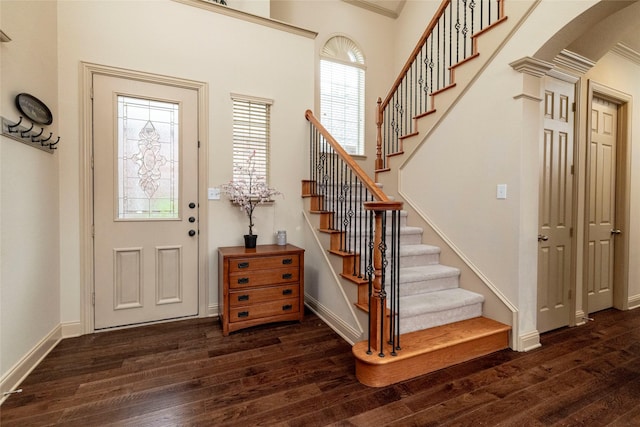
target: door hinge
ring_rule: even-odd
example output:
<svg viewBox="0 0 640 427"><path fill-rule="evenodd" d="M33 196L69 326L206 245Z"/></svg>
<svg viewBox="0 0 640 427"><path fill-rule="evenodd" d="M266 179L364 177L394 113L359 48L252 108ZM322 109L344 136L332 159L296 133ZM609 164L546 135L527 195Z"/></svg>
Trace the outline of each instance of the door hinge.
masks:
<svg viewBox="0 0 640 427"><path fill-rule="evenodd" d="M572 300L572 291L570 288L568 291L568 299L571 300Z"/></svg>
<svg viewBox="0 0 640 427"><path fill-rule="evenodd" d="M201 144L199 140L197 143L197 147L200 148Z"/></svg>
<svg viewBox="0 0 640 427"><path fill-rule="evenodd" d="M573 175L574 175L574 165L571 165L570 170L570 174Z"/></svg>
<svg viewBox="0 0 640 427"><path fill-rule="evenodd" d="M569 237L573 237L573 229L571 226L569 229Z"/></svg>
<svg viewBox="0 0 640 427"><path fill-rule="evenodd" d="M574 101L572 104L572 112L575 112L576 110L576 104Z"/></svg>

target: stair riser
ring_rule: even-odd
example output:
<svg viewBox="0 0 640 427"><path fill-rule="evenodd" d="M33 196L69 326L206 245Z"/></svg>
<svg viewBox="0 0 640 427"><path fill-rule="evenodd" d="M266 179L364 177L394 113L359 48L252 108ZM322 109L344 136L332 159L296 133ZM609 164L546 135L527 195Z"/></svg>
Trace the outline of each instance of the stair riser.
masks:
<svg viewBox="0 0 640 427"><path fill-rule="evenodd" d="M407 317L401 317L400 322L400 330L401 334L434 327L446 324L481 316L482 314L482 303L475 304L459 307L454 309L437 312L424 313L419 315ZM402 312L402 306L400 311Z"/></svg>
<svg viewBox="0 0 640 427"><path fill-rule="evenodd" d="M448 277L432 279L427 279L419 281L407 282L403 283L401 276L400 283L400 296L422 295L447 289L459 288L459 276L454 276L452 277Z"/></svg>

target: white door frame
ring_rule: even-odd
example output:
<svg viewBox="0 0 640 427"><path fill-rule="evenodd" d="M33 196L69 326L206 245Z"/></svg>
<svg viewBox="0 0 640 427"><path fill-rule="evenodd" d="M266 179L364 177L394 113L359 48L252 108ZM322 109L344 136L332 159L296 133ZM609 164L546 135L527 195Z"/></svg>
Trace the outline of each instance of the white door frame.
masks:
<svg viewBox="0 0 640 427"><path fill-rule="evenodd" d="M209 316L208 309L209 294L208 289L208 273L209 269L207 220L208 150L208 83L89 63L81 62L81 121L80 164L80 276L81 280L80 293L81 300L80 321L82 334L94 333L94 312L93 297L94 275L93 250L93 209L92 126L92 83L94 75L99 74L179 87L196 90L198 94L198 137L199 141L198 172L199 230L198 290L199 298L198 305L199 317Z"/></svg>
<svg viewBox="0 0 640 427"><path fill-rule="evenodd" d="M618 107L617 141L616 178L616 226L624 231L614 238L614 271L613 294L613 307L622 310L629 309L628 294L629 260L630 200L630 175L631 167L630 136L631 132L630 111L631 96L599 83L589 80L587 90L586 139L585 143L586 151L586 165L590 165L589 147L591 143L591 109L594 96L615 103ZM585 165L586 169L585 186L584 237L588 236L588 213L586 208L589 204L589 167ZM588 300L588 290L585 284L582 294L584 314L589 313ZM586 280L588 272L588 257L584 255L583 276ZM587 253L588 238L584 239L583 254Z"/></svg>

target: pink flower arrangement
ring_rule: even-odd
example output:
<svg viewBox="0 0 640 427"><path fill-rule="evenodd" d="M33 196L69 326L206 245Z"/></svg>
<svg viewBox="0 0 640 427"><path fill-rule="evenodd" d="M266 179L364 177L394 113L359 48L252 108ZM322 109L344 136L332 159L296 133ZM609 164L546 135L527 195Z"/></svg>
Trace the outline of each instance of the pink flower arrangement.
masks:
<svg viewBox="0 0 640 427"><path fill-rule="evenodd" d="M234 166L234 170L241 178L222 185L221 188L222 192L229 198L232 203L239 205L240 209L245 212L249 219L249 235L253 235L253 214L256 206L263 203L273 201L273 196L282 194L277 190L268 186L263 176L256 175L255 156L255 151L253 151L244 163L239 165Z"/></svg>

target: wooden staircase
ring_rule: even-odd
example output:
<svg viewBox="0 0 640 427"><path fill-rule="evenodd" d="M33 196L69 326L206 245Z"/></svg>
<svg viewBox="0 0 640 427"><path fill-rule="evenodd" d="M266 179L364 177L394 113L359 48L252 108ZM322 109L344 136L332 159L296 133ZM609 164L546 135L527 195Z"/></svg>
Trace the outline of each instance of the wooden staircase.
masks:
<svg viewBox="0 0 640 427"><path fill-rule="evenodd" d="M417 267L413 265L402 265L404 259L415 257L417 252L431 252L428 256L437 257L438 248L423 244L420 230L420 241L410 249L401 243L400 258L400 303L397 315L399 319L399 337L394 337L392 332L380 332L384 327L372 326L377 322L393 324L396 315L387 304L384 310L371 303L369 281L353 273L362 258L361 252L342 249L346 231L337 227L342 220L339 213L324 208L325 196L319 194L320 183L312 179L303 182L302 193L318 234L331 236L326 242L332 265L339 274L344 293L352 296L360 324L365 326L365 339L352 346L356 362L356 376L364 385L382 387L510 347L510 326L483 316L483 296L460 288L419 291L402 296L407 276L418 270L439 270L439 274L459 276L451 267L441 266L433 260L424 264L438 264L434 267ZM526 15L535 1L512 2L496 0L498 15L464 41L465 56L457 61L445 60L441 74L446 76L441 82L426 88L426 80L433 70L422 67L434 58L429 51L434 29L442 25L442 20L453 19L443 26L456 27L450 7L459 8L461 4L443 0L442 5L428 26L386 98L378 100L378 130L374 180L364 176L362 171L308 110L306 118L325 140L322 144L356 171L380 204L380 213L391 200L400 199L397 168L425 141L427 136L446 115L465 92ZM417 84L429 94L414 105L414 96L405 97L406 89ZM433 307L426 308L416 301L425 298ZM417 311L416 319L407 321L409 311ZM504 3L508 3L511 18L507 21ZM459 300L451 311L449 306L455 295ZM381 266L375 267L375 280L379 280ZM374 187L391 189L389 193L378 191ZM402 209L401 204L390 209ZM474 303L480 307L469 309ZM411 227L404 226L404 233ZM376 235L376 247L380 242Z"/></svg>
<svg viewBox="0 0 640 427"><path fill-rule="evenodd" d="M439 248L422 244L420 231L402 224L407 235L400 247L401 294L407 293L401 303L405 313L414 310L417 321L400 311L400 351L387 351L383 358L378 351L368 351L371 344L368 339L354 344L353 351L356 361L356 376L366 386L381 387L459 363L506 348L509 344L509 326L481 316L482 296L453 286L450 282L457 282L459 273L456 269L438 264ZM361 323L366 324L369 311L369 280L353 275L354 263L360 262L360 254L339 249L344 233L333 228L334 222L339 221L339 214L322 209L321 197L314 193L316 182L304 181L302 187L302 195L319 233L329 236L327 251L339 261L342 284L347 290L346 294L355 295L348 288L356 288L354 304L362 314ZM461 293L454 302L450 292ZM472 301L467 303L461 300L465 298ZM420 304L421 299L428 302Z"/></svg>

